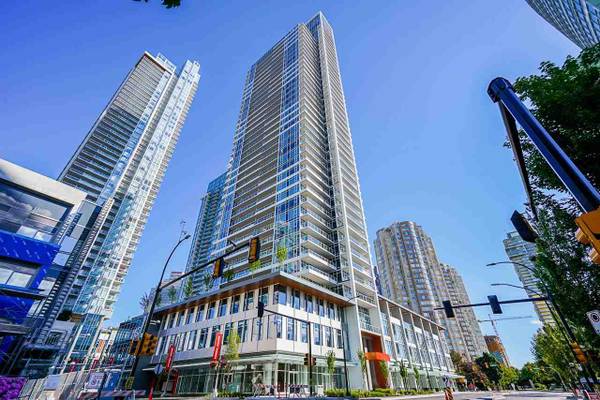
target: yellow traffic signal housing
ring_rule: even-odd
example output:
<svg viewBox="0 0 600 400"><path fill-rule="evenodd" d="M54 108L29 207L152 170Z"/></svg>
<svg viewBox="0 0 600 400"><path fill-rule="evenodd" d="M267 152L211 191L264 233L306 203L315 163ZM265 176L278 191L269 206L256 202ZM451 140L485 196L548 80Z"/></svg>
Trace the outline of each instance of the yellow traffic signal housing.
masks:
<svg viewBox="0 0 600 400"><path fill-rule="evenodd" d="M576 237L578 241L584 244L589 244L593 248L589 251L589 255L593 263L600 264L600 208L597 210L583 214L574 220L579 228L576 233Z"/></svg>
<svg viewBox="0 0 600 400"><path fill-rule="evenodd" d="M587 357L577 342L572 342L571 345L572 350L578 362L582 364L586 364L588 362L588 358Z"/></svg>
<svg viewBox="0 0 600 400"><path fill-rule="evenodd" d="M214 279L221 277L223 274L224 265L224 261L222 257L216 260L214 264L213 274L213 278L216 278Z"/></svg>
<svg viewBox="0 0 600 400"><path fill-rule="evenodd" d="M248 259L248 263L251 264L256 261L260 259L260 241L259 237L255 237L250 239L249 248Z"/></svg>
<svg viewBox="0 0 600 400"><path fill-rule="evenodd" d="M142 355L153 355L156 350L158 339L156 336L148 333L145 333L143 338L142 340L141 349L139 354Z"/></svg>
<svg viewBox="0 0 600 400"><path fill-rule="evenodd" d="M135 339L130 342L128 353L132 355L138 355L141 347L141 342L139 339Z"/></svg>

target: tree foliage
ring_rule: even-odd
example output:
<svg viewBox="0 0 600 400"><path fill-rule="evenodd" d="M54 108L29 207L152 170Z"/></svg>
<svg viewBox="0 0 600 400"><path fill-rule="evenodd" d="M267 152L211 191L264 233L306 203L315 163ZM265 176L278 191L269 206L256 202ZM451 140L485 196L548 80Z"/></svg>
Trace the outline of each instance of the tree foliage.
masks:
<svg viewBox="0 0 600 400"><path fill-rule="evenodd" d="M227 347L225 351L224 358L226 361L226 365L229 370L232 366L232 363L236 362L239 358L239 353L241 340L236 330L232 330L228 336L228 340Z"/></svg>
<svg viewBox="0 0 600 400"><path fill-rule="evenodd" d="M455 351L451 351L450 355L453 363L455 367L457 373L464 376L468 384L474 384L478 389L485 390L490 385L490 381L486 375L481 369L477 363L472 362L468 361L459 353Z"/></svg>
<svg viewBox="0 0 600 400"><path fill-rule="evenodd" d="M500 370L501 374L499 382L500 387L506 389L511 388L511 384L517 384L519 377L519 371L517 368L505 365L500 365Z"/></svg>
<svg viewBox="0 0 600 400"><path fill-rule="evenodd" d="M494 386L498 386L502 377L502 371L497 359L494 356L487 352L484 352L482 356L478 357L475 362L488 379Z"/></svg>
<svg viewBox="0 0 600 400"><path fill-rule="evenodd" d="M186 299L192 296L193 292L193 282L191 277L187 279L184 288L184 295Z"/></svg>
<svg viewBox="0 0 600 400"><path fill-rule="evenodd" d="M560 381L569 382L573 382L577 380L578 373L573 363L573 358L570 348L564 339L563 334L557 327L548 325L537 332L532 341L532 351L537 361L542 363L547 366L558 375Z"/></svg>
<svg viewBox="0 0 600 400"><path fill-rule="evenodd" d="M170 302L173 303L176 301L177 295L177 291L174 286L169 286L169 288L167 290L167 295L168 297Z"/></svg>
<svg viewBox="0 0 600 400"><path fill-rule="evenodd" d="M527 169L530 175L536 206L539 211L538 231L540 238L537 243L536 274L548 288L570 324L578 333L578 341L591 349L600 348L600 337L594 333L584 313L596 308L600 302L600 268L591 264L586 255L588 248L575 241L576 226L573 219L582 212L558 178L522 131L521 140ZM600 44L584 50L577 58L568 57L561 67L548 61L541 64L539 74L517 79L514 90L530 105L531 111L594 186L600 189Z"/></svg>
<svg viewBox="0 0 600 400"><path fill-rule="evenodd" d="M152 297L149 293L145 292L140 299L138 304L139 304L142 310L142 312L146 312L149 308L152 301Z"/></svg>

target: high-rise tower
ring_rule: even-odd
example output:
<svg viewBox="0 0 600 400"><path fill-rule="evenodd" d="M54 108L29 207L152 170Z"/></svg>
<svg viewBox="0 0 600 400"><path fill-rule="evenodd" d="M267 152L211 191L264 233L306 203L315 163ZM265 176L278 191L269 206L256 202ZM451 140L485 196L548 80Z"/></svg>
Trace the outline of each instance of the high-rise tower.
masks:
<svg viewBox="0 0 600 400"><path fill-rule="evenodd" d="M360 306L354 306L348 314L359 333L359 308L364 321L378 321L378 308L361 197L337 56L332 28L321 13L305 24L299 24L253 65L247 75L224 191L223 204L217 224L218 236L213 249L213 255L219 254L231 239L235 243L260 235L263 250L261 270L278 269L303 276L333 291L338 291L348 298L356 297ZM236 273L244 274L245 254L226 260ZM360 348L360 336L350 337L352 348Z"/></svg>
<svg viewBox="0 0 600 400"><path fill-rule="evenodd" d="M487 349L486 343L473 308L461 308L455 310L456 318L465 347L464 352L473 360L482 355ZM471 302L462 277L456 269L449 265L442 263L441 266L445 284L448 290L449 300L454 304L470 304Z"/></svg>
<svg viewBox="0 0 600 400"><path fill-rule="evenodd" d="M537 297L541 290L539 286L539 279L533 273L535 265L532 259L536 254L536 245L533 243L525 242L516 231L507 233L507 238L503 240L505 251L508 257L513 264L516 273L526 290L528 297ZM555 323L552 313L547 303L538 301L532 303L540 320L544 324L554 325Z"/></svg>
<svg viewBox="0 0 600 400"><path fill-rule="evenodd" d="M63 362L68 358L81 363L95 341L98 328L103 319L110 317L114 305L170 160L199 82L199 66L197 62L187 61L178 74L175 65L163 56L144 53L119 87L60 175L60 181L85 191L88 199L102 208L97 220L97 232L89 246L80 253L77 277L70 286L67 298L60 306L62 312L82 319L75 332L72 344Z"/></svg>
<svg viewBox="0 0 600 400"><path fill-rule="evenodd" d="M432 240L419 225L410 221L394 222L391 226L377 231L377 237L374 244L378 267L383 293L391 299L442 324L446 329L445 333L447 337L450 348L464 355L469 359L482 353L485 345L478 325L474 326L474 331L465 335L463 331L469 331L472 323L467 314L458 313L456 318L445 318L442 313L434 311L435 307L440 307L443 300L451 300L452 296L466 295L466 290L458 290L463 288L462 279L458 282L454 278L458 275L454 269L444 268L438 260Z"/></svg>
<svg viewBox="0 0 600 400"><path fill-rule="evenodd" d="M222 198L226 174L224 173L209 183L206 194L202 197L200 209L191 246L186 268L186 272L198 267L209 260L211 244L215 238L215 227L218 213ZM198 294L203 284L202 281L205 271L199 271L192 276L192 282L193 294Z"/></svg>
<svg viewBox="0 0 600 400"><path fill-rule="evenodd" d="M594 45L600 42L600 3L596 0L526 0L529 5L541 16L574 43L581 48L586 48Z"/></svg>

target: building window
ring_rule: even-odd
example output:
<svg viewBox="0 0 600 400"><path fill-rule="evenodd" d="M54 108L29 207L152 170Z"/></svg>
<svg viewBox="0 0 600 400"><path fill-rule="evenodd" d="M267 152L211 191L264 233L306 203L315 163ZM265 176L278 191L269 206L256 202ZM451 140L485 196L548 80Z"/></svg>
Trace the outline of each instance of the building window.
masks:
<svg viewBox="0 0 600 400"><path fill-rule="evenodd" d="M190 350L195 348L195 344L197 333L197 331L195 330L190 332L188 340L188 344L187 349Z"/></svg>
<svg viewBox="0 0 600 400"><path fill-rule="evenodd" d="M199 339L198 348L201 349L206 347L206 345L208 334L208 328L204 328L200 330L200 334Z"/></svg>
<svg viewBox="0 0 600 400"><path fill-rule="evenodd" d="M340 329L336 329L336 342L337 348L342 349L343 347L343 341L342 332Z"/></svg>
<svg viewBox="0 0 600 400"><path fill-rule="evenodd" d="M179 312L177 320L177 326L181 326L183 322L184 312L182 311L183 312Z"/></svg>
<svg viewBox="0 0 600 400"><path fill-rule="evenodd" d="M335 319L335 315L334 306L332 303L328 302L327 305L327 312L328 318L333 319Z"/></svg>
<svg viewBox="0 0 600 400"><path fill-rule="evenodd" d="M202 321L204 317L204 313L206 305L204 304L200 305L199 304L196 316L196 322Z"/></svg>
<svg viewBox="0 0 600 400"><path fill-rule="evenodd" d="M230 322L225 324L224 331L223 340L223 344L228 344L231 331L232 327L232 322Z"/></svg>
<svg viewBox="0 0 600 400"><path fill-rule="evenodd" d="M253 337L257 340L262 340L262 333L263 329L262 328L263 324L262 322L262 318L255 318L254 320L253 333Z"/></svg>
<svg viewBox="0 0 600 400"><path fill-rule="evenodd" d="M186 324L191 324L189 323L193 322L195 314L195 310L193 309L189 309L186 318Z"/></svg>
<svg viewBox="0 0 600 400"><path fill-rule="evenodd" d="M300 291L295 289L293 290L292 291L292 307L299 310L301 307L300 295Z"/></svg>
<svg viewBox="0 0 600 400"><path fill-rule="evenodd" d="M239 311L240 295L235 295L232 299L231 305L230 308L230 314L235 314Z"/></svg>
<svg viewBox="0 0 600 400"><path fill-rule="evenodd" d="M321 316L325 316L325 310L324 301L323 299L319 299L317 300L318 304L318 314Z"/></svg>
<svg viewBox="0 0 600 400"><path fill-rule="evenodd" d="M325 342L327 347L329 347L333 348L334 346L333 339L332 328L328 326L324 328L325 330Z"/></svg>
<svg viewBox="0 0 600 400"><path fill-rule="evenodd" d="M313 299L311 295L305 295L305 311L309 313L313 313Z"/></svg>
<svg viewBox="0 0 600 400"><path fill-rule="evenodd" d="M315 345L322 345L322 339L321 335L322 331L321 329L321 325L319 324L314 323L313 326L313 337L314 335L313 341Z"/></svg>
<svg viewBox="0 0 600 400"><path fill-rule="evenodd" d="M265 306L269 304L269 288L267 287L265 287L260 289L258 301L262 302Z"/></svg>
<svg viewBox="0 0 600 400"><path fill-rule="evenodd" d="M253 307L254 301L254 291L249 291L251 292L247 292L244 297L244 303L243 310L246 311L247 311Z"/></svg>
<svg viewBox="0 0 600 400"><path fill-rule="evenodd" d="M221 326L220 325L216 325L212 327L210 342L210 347L213 347L215 344L216 339L216 335L220 330Z"/></svg>
<svg viewBox="0 0 600 400"><path fill-rule="evenodd" d="M220 302L218 313L218 317L221 317L226 315L227 309L227 299L222 299Z"/></svg>
<svg viewBox="0 0 600 400"><path fill-rule="evenodd" d="M281 285L276 285L275 287L273 303L274 304L286 305L287 301L287 289L285 286Z"/></svg>
<svg viewBox="0 0 600 400"><path fill-rule="evenodd" d="M307 323L302 321L300 324L301 336L301 342L304 343L308 343L308 325Z"/></svg>
<svg viewBox="0 0 600 400"><path fill-rule="evenodd" d="M215 317L215 302L210 302L212 303L209 303L206 315L206 319L209 320Z"/></svg>
<svg viewBox="0 0 600 400"><path fill-rule="evenodd" d="M295 320L291 318L287 317L287 339L293 341L297 340L296 339L296 327Z"/></svg>
<svg viewBox="0 0 600 400"><path fill-rule="evenodd" d="M243 320L238 322L237 332L240 339L240 343L244 343L246 340L248 327L247 326L247 320Z"/></svg>
<svg viewBox="0 0 600 400"><path fill-rule="evenodd" d="M175 319L175 314L169 314L168 319L169 319L168 324L168 329L169 329L173 328Z"/></svg>
<svg viewBox="0 0 600 400"><path fill-rule="evenodd" d="M275 337L278 338L282 338L282 317L279 315L273 315L273 321L275 332Z"/></svg>

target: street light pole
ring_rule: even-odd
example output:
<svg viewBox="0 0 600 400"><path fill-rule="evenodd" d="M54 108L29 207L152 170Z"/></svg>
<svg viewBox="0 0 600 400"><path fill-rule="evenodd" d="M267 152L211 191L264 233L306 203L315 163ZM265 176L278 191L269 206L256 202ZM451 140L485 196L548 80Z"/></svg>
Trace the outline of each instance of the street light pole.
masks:
<svg viewBox="0 0 600 400"><path fill-rule="evenodd" d="M163 267L160 277L156 286L155 292L153 298L149 311L145 319L143 327L141 333L141 338L143 338L145 333L146 333L151 322L154 311L159 294L162 282L164 278L165 272L170 261L172 257L176 250L183 242L191 237L189 234L185 233L179 240L173 248L170 253ZM134 376L139 360L139 355L136 354L132 365L131 372L131 376Z"/></svg>

